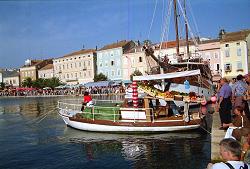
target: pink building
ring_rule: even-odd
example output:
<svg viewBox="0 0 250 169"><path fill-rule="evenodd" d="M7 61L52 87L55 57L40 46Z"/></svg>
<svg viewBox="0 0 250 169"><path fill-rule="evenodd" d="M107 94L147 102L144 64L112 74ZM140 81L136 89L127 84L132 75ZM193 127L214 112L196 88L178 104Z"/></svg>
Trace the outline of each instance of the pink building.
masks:
<svg viewBox="0 0 250 169"><path fill-rule="evenodd" d="M210 67L212 74L213 78L213 82L220 80L221 76L221 64L220 47L220 43L219 39L211 39L213 40L209 40L201 41L198 47L198 52L203 60L206 61L208 61L210 63Z"/></svg>

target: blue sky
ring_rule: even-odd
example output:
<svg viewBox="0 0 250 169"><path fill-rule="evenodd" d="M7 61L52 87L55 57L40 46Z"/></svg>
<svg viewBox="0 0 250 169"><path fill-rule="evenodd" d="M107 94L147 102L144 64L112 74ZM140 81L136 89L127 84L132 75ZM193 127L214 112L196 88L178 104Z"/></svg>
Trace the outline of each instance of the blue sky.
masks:
<svg viewBox="0 0 250 169"><path fill-rule="evenodd" d="M100 48L107 44L126 39L129 40L142 40L149 39L153 42L159 42L161 38L162 16L163 8L166 12L168 0L28 0L12 1L0 1L0 68L17 68L23 65L26 59L37 59L56 58L81 49L84 45L85 49L98 47ZM237 31L243 29L250 29L250 0L187 0L188 17L194 34L203 37L217 38L219 29L223 28L228 32ZM171 21L170 31L168 35L168 39L174 40L173 24ZM156 2L157 3L155 15L151 30L150 27ZM199 28L195 30L195 22ZM181 30L184 30L182 25ZM194 16L196 23L192 16Z"/></svg>

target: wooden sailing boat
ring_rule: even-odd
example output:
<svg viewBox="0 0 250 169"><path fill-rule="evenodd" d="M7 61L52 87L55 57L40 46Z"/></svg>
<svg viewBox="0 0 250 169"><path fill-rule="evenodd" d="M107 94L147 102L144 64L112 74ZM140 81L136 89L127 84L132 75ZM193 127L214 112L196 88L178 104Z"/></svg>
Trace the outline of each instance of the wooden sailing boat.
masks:
<svg viewBox="0 0 250 169"><path fill-rule="evenodd" d="M177 64L173 65L166 62L161 62L154 55L153 49L145 45L145 51L146 55L152 57L159 65L161 72L152 72L151 74L144 76L133 76L134 84L135 85L131 93L125 96L124 102L96 100L94 105L90 107L86 107L83 112L80 110L82 105L80 101L65 100L58 102L59 114L67 125L74 128L82 130L104 132L119 132L123 133L132 132L160 132L179 131L196 129L200 127L202 119L198 111L191 111L189 108L190 104L198 104L204 101L205 88L200 90L204 86L195 86L194 84L204 85L203 78L209 78L209 74L204 74L206 70L203 63L193 62L191 57ZM177 103L177 102L181 103L183 108L179 109L179 115L173 115L174 110L177 110L171 106L173 102ZM184 82L188 79L191 85L189 92L183 92L181 96L180 90L185 91L185 86ZM162 90L155 88L149 83L160 81L163 87ZM139 90L143 91L143 94L138 95L137 90L137 83L139 86ZM165 84L168 84L168 91L167 92ZM159 104L165 101L165 105ZM174 0L175 6L176 9L176 0ZM179 56L178 50L177 48L177 55ZM175 92L172 90L177 89ZM178 37L178 32L176 36Z"/></svg>

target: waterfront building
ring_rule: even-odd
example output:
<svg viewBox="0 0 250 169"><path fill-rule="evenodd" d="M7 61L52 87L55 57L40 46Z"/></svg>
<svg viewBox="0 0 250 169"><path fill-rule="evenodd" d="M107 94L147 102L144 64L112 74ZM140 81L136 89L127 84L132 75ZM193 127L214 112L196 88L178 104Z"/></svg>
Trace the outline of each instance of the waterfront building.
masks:
<svg viewBox="0 0 250 169"><path fill-rule="evenodd" d="M221 55L220 48L220 40L218 39L212 39L210 40L206 40L200 41L198 48L198 52L201 57L204 61L208 61L209 62L212 76L212 81L215 82L216 82L221 79L221 65L220 60L221 62L221 58L220 53Z"/></svg>
<svg viewBox="0 0 250 169"><path fill-rule="evenodd" d="M123 77L122 66L123 65L122 60L123 53L127 52L129 50L135 46L135 43L132 41L128 41L124 40L119 42L107 45L97 51L97 72L98 74L101 73L107 76L109 80L111 80L121 82Z"/></svg>
<svg viewBox="0 0 250 169"><path fill-rule="evenodd" d="M3 80L2 82L6 85L5 86L15 87L19 87L20 85L19 72L16 70L6 70L2 72L2 76Z"/></svg>
<svg viewBox="0 0 250 169"><path fill-rule="evenodd" d="M124 84L131 82L130 75L134 73L134 71L138 70L139 71L144 75L148 72L150 71L150 67L154 67L158 65L155 63L154 63L150 65L146 55L143 49L143 46L135 46L135 47L125 52L122 56L122 75L123 83L126 83Z"/></svg>
<svg viewBox="0 0 250 169"><path fill-rule="evenodd" d="M25 65L23 66L19 69L20 71L20 83L22 83L24 79L28 78L29 77L33 80L37 80L38 78L38 70L39 70L48 64L51 64L52 63L52 59L40 60L31 60L29 59L25 61Z"/></svg>
<svg viewBox="0 0 250 169"><path fill-rule="evenodd" d="M54 77L54 70L52 62L51 64L49 64L45 66L39 70L38 71L38 76L39 78L48 79Z"/></svg>
<svg viewBox="0 0 250 169"><path fill-rule="evenodd" d="M158 63L153 60L152 57L148 56L145 55L145 51L143 50L143 46L135 46L135 47L131 49L124 53L122 58L123 66L122 64L123 75L123 79L126 83L130 78L130 76L135 70L139 70L143 75L148 74L150 74L152 70L156 70L159 66ZM150 46L154 51L154 53L155 57L159 59L163 59L167 58L169 63L173 64L178 62L178 58L176 54L176 41L170 41L161 43L159 43L151 45ZM186 52L187 52L186 46L186 42L182 40L181 42L180 40L180 55L184 60L187 56ZM189 41L189 46L190 52L192 55L199 54L195 51L197 51L197 49L193 43Z"/></svg>
<svg viewBox="0 0 250 169"><path fill-rule="evenodd" d="M168 61L170 64L174 64L178 62L178 59L182 58L183 59L187 59L188 57L187 52L187 48L186 41L184 40L180 40L179 43L179 57L177 56L176 45L177 47L176 41L168 41L153 45L154 53L155 56L161 58L167 57ZM197 54L197 47L195 46L193 41L189 41L189 54L193 56L196 56Z"/></svg>
<svg viewBox="0 0 250 169"><path fill-rule="evenodd" d="M57 77L63 82L67 84L84 84L88 82L93 82L94 76L96 72L96 50L92 49L83 49L79 51L78 51L65 55L65 56L54 59L53 60L54 71L55 77Z"/></svg>
<svg viewBox="0 0 250 169"><path fill-rule="evenodd" d="M221 40L220 39L221 57L221 63L223 66L221 67L222 71L222 77L232 78L237 76L239 74L243 74L243 75L249 72L250 66L250 52L249 54L250 46L250 30L242 30L242 31L226 33L223 34Z"/></svg>

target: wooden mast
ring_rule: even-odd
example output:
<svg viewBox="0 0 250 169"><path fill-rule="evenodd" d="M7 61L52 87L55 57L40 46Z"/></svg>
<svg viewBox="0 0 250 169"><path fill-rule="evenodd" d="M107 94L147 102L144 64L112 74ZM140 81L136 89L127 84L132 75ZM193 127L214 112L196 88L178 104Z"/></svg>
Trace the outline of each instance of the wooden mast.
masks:
<svg viewBox="0 0 250 169"><path fill-rule="evenodd" d="M174 0L174 13L175 23L176 37L176 53L178 58L180 54L179 51L179 45L180 47L179 43L179 39L178 26L177 10L177 5L176 0Z"/></svg>
<svg viewBox="0 0 250 169"><path fill-rule="evenodd" d="M187 21L186 6L186 0L184 0L184 11L185 19L184 17L185 21L185 28L186 36L186 40L187 54L189 60L190 58L189 48L188 35L188 28Z"/></svg>

